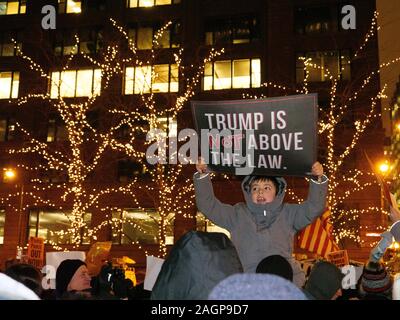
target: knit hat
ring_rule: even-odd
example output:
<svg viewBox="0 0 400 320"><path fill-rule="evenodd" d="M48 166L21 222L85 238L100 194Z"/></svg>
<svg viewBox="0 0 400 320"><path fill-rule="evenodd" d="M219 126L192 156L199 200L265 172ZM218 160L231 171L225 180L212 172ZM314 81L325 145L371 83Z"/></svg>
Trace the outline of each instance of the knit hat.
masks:
<svg viewBox="0 0 400 320"><path fill-rule="evenodd" d="M370 261L365 265L361 279L360 291L361 295L379 295L390 296L392 287L392 280L390 274L386 270L383 264L379 262L378 263Z"/></svg>
<svg viewBox="0 0 400 320"><path fill-rule="evenodd" d="M215 286L207 298L210 300L307 300L305 296L298 287L291 282L281 277L270 274L257 274L245 273L243 274L236 274L228 277Z"/></svg>
<svg viewBox="0 0 400 320"><path fill-rule="evenodd" d="M335 265L329 262L323 261L318 261L313 267L311 271L308 279L304 288L305 291L312 296L317 300L330 300L335 294L338 290L342 288L342 280L344 277L344 275L339 268Z"/></svg>
<svg viewBox="0 0 400 320"><path fill-rule="evenodd" d="M273 255L265 258L259 263L256 269L256 273L261 273L272 274L280 276L290 281L293 281L293 270L289 262L283 257L279 255Z"/></svg>
<svg viewBox="0 0 400 320"><path fill-rule="evenodd" d="M58 268L57 267L56 276L56 291L58 296L61 297L63 293L67 290L68 285L73 277L75 273L82 265L86 265L86 263L81 260L77 259L69 259L62 261Z"/></svg>

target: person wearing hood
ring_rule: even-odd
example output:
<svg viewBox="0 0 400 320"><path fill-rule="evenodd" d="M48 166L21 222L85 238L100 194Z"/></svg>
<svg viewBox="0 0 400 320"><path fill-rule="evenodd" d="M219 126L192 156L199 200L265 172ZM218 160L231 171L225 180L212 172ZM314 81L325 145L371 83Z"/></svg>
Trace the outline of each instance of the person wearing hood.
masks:
<svg viewBox="0 0 400 320"><path fill-rule="evenodd" d="M272 255L280 255L289 261L293 269L293 281L297 286L302 287L305 281L305 275L297 261L292 256L294 235L311 223L324 212L328 186L328 179L323 173L323 166L318 162L314 163L311 169L312 176L307 200L300 204L291 204L283 202L287 186L286 182L282 177L252 176L245 177L242 183L242 189L246 202L232 205L221 203L214 195L206 164L201 159L196 166L197 171L194 175L194 185L197 208L209 219L217 225L228 230L231 234L232 240L236 248L245 273L255 273L258 264L265 258Z"/></svg>

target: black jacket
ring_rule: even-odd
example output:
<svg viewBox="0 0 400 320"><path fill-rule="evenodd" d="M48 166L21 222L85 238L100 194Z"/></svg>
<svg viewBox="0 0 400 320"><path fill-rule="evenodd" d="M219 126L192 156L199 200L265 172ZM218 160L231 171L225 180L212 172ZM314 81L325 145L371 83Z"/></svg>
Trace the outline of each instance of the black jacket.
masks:
<svg viewBox="0 0 400 320"><path fill-rule="evenodd" d="M153 289L151 296L151 300L206 300L213 287L230 275L237 273L242 273L243 269L235 248L233 244L225 234L221 233L212 233L191 231L186 234L176 243L167 257L161 269Z"/></svg>

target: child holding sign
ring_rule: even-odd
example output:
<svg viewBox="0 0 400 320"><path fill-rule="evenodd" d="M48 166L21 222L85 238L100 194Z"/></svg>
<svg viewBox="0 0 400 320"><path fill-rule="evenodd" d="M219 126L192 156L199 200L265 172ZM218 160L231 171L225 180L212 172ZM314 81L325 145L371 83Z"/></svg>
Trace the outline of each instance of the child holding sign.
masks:
<svg viewBox="0 0 400 320"><path fill-rule="evenodd" d="M305 276L299 265L292 256L294 235L300 230L312 223L314 219L323 213L326 203L328 180L324 174L322 165L318 162L314 163L311 169L312 175L317 177L317 180L311 179L309 192L307 200L300 204L293 204L283 203L286 189L286 181L280 177L254 176L246 176L242 183L242 189L246 203L238 203L234 205L222 204L214 195L212 185L207 172L207 166L201 159L196 166L197 171L194 176L194 183L197 207L204 215L217 225L228 230L231 234L232 241L236 248L245 272L255 273L258 263L266 257L273 255L280 255L284 257L291 263L293 270L293 280L296 285L301 286L305 283Z"/></svg>

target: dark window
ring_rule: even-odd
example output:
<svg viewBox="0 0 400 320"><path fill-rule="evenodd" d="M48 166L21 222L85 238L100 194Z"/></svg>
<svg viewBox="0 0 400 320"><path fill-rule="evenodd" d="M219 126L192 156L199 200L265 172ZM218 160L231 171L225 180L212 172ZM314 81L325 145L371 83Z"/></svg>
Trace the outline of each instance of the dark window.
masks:
<svg viewBox="0 0 400 320"><path fill-rule="evenodd" d="M45 169L47 170L41 170L40 173L40 181L44 183L53 183L55 184L60 183L64 183L69 181L67 173L59 170L49 169Z"/></svg>
<svg viewBox="0 0 400 320"><path fill-rule="evenodd" d="M297 55L296 68L296 79L297 83L301 83L306 79L307 71L308 75L307 82L320 82L329 81L331 76L340 80L351 80L351 74L350 55L348 50L343 50L341 51L324 51L301 53ZM311 59L306 69L305 67L304 60L301 58Z"/></svg>
<svg viewBox="0 0 400 320"><path fill-rule="evenodd" d="M299 34L308 34L328 32L335 31L337 30L337 24L332 11L330 7L326 6L322 6L320 7L299 7L295 9L295 32Z"/></svg>
<svg viewBox="0 0 400 320"><path fill-rule="evenodd" d="M119 183L120 182L127 182L131 181L136 177L142 177L147 175L147 171L146 167L143 163L126 159L128 160L119 160L118 163L118 173L117 171Z"/></svg>
<svg viewBox="0 0 400 320"><path fill-rule="evenodd" d="M15 123L14 119L10 118L4 119L0 119L0 141L10 141L14 140L15 136Z"/></svg>
<svg viewBox="0 0 400 320"><path fill-rule="evenodd" d="M205 26L205 45L232 44L249 43L260 39L259 25L257 19L254 17L241 17L237 18L226 18L210 19L206 21Z"/></svg>
<svg viewBox="0 0 400 320"><path fill-rule="evenodd" d="M62 121L54 118L50 118L48 122L47 141L48 142L65 141L69 138L68 137L67 131L64 122Z"/></svg>
<svg viewBox="0 0 400 320"><path fill-rule="evenodd" d="M88 11L105 11L106 9L106 0L83 0L83 9L85 12Z"/></svg>
<svg viewBox="0 0 400 320"><path fill-rule="evenodd" d="M93 54L98 53L101 48L103 44L103 40L102 31L99 29L94 28L94 29L67 30L56 31L55 33L53 42L54 54L59 56L64 55L68 55L80 53L83 54ZM75 35L79 37L79 42L76 47L76 40Z"/></svg>
<svg viewBox="0 0 400 320"><path fill-rule="evenodd" d="M13 42L12 40L13 38L16 43L16 44L19 48L21 51L22 45L20 42L20 39L18 39L19 34L15 31L7 31L0 34L0 56L15 56L17 55L17 51Z"/></svg>

